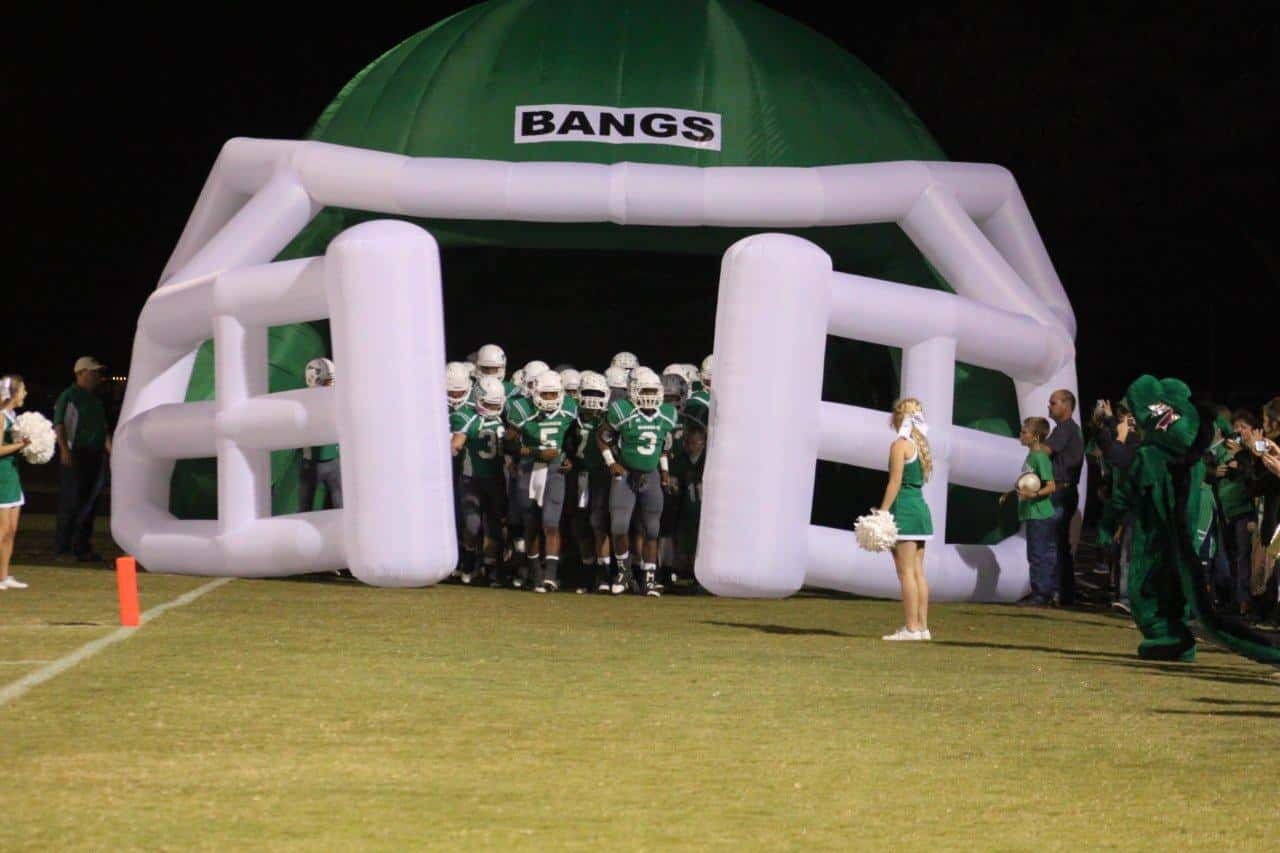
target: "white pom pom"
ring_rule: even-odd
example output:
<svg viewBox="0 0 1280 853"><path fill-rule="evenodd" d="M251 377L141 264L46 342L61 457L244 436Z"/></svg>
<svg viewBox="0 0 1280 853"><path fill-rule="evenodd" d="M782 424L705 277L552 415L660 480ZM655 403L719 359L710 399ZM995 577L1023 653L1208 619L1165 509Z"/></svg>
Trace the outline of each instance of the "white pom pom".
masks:
<svg viewBox="0 0 1280 853"><path fill-rule="evenodd" d="M855 535L860 547L870 552L881 552L891 550L896 543L899 531L893 515L887 511L876 509L869 514L858 517L854 526Z"/></svg>
<svg viewBox="0 0 1280 853"><path fill-rule="evenodd" d="M30 444L21 451L23 457L28 463L43 464L52 459L56 445L56 434L50 421L38 412L25 412L17 417L14 426L15 438L20 439L25 438L30 440Z"/></svg>

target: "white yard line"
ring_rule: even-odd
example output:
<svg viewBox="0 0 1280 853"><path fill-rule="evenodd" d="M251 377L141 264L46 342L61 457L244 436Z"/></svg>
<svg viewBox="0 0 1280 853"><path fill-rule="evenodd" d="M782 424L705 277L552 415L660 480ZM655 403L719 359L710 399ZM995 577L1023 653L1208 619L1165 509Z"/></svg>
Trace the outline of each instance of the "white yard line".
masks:
<svg viewBox="0 0 1280 853"><path fill-rule="evenodd" d="M53 678L111 645L133 636L139 629L122 627L105 636L93 641L10 684L0 689L0 707L19 697L35 687ZM207 583L172 600L156 606L141 614L139 628L169 609L186 605L215 589L230 582L234 578L224 577Z"/></svg>
<svg viewBox="0 0 1280 853"><path fill-rule="evenodd" d="M22 660L0 661L0 666L9 665L26 665L46 663L52 662L48 659L34 659L32 660Z"/></svg>

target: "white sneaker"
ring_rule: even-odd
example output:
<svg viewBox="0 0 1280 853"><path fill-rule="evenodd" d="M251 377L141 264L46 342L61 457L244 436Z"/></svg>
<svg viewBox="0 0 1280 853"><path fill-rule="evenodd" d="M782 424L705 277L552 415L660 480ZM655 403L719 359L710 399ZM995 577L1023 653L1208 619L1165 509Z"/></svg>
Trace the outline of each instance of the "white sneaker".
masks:
<svg viewBox="0 0 1280 853"><path fill-rule="evenodd" d="M882 640L889 641L918 641L924 638L920 632L910 630L904 626L900 628L892 634L882 636Z"/></svg>
<svg viewBox="0 0 1280 853"><path fill-rule="evenodd" d="M28 584L22 582L10 574L4 581L0 582L0 588L7 589L23 589L28 588Z"/></svg>
<svg viewBox="0 0 1280 853"><path fill-rule="evenodd" d="M930 631L926 628L917 633L921 634L920 635L919 639L923 641L931 641L931 635Z"/></svg>

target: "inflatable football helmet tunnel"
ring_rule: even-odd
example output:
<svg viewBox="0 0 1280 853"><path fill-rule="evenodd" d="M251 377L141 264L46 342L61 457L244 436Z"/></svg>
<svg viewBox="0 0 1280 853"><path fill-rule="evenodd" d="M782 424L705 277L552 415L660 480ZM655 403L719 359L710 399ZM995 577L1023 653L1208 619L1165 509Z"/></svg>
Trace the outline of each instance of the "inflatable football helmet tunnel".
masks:
<svg viewBox="0 0 1280 853"><path fill-rule="evenodd" d="M939 534L929 549L927 576L938 600L1011 600L1028 590L1025 546L995 502L1020 471L1019 419L1042 414L1054 388L1075 389L1073 312L1012 176L999 166L951 163L902 100L855 58L809 28L746 0L619 0L613 3L495 0L462 11L396 46L359 73L323 113L305 141L233 139L224 146L139 324L113 463L112 531L119 544L153 571L263 578L346 567L366 583L389 586L431 585L449 574L457 558L443 375L446 305L485 305L485 282L473 275L449 291L440 258L512 247L607 259L609 252L720 260L719 274L692 280L679 262L663 278L667 292L715 292L715 379L697 577L713 593L781 597L807 585L886 597L899 594L891 558L857 550L851 521L879 499L891 440L887 409L899 394L920 397L930 422L935 471L925 490ZM345 509L296 513L297 447L340 442ZM304 387L304 364L331 353L343 378L334 387ZM605 280L559 315L567 333L580 303L609 303ZM633 342L617 317L596 327L601 338Z"/></svg>

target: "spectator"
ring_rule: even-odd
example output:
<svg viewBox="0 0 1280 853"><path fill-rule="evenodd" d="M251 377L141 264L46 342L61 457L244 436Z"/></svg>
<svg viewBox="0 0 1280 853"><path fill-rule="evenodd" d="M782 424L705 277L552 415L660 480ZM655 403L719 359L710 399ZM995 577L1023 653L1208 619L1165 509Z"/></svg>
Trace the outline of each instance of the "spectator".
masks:
<svg viewBox="0 0 1280 853"><path fill-rule="evenodd" d="M1216 422L1218 434L1210 448L1212 462L1206 461L1206 481L1212 485L1223 520L1224 543L1231 584L1227 600L1241 616L1247 612L1250 594L1249 587L1252 531L1256 526L1256 509L1247 492L1239 464L1235 461L1240 451L1238 438L1241 426L1252 429L1253 417L1249 412L1239 413L1246 418L1233 424L1231 416L1218 412Z"/></svg>
<svg viewBox="0 0 1280 853"><path fill-rule="evenodd" d="M1072 418L1076 405L1075 395L1067 389L1059 389L1050 396L1048 411L1054 428L1043 444L1044 452L1049 455L1053 464L1053 477L1056 487L1051 496L1056 534L1057 587L1054 594L1061 605L1071 605L1075 603L1074 559L1070 541L1070 530L1078 504L1078 486L1084 459L1084 444L1080 427Z"/></svg>
<svg viewBox="0 0 1280 853"><path fill-rule="evenodd" d="M1246 495L1256 508L1248 521L1250 555L1246 604L1241 609L1244 615L1260 622L1280 615L1276 611L1275 575L1273 562L1266 558L1265 547L1277 524L1277 516L1280 512L1280 478L1271 472L1264 459L1270 455L1274 440L1268 440L1265 433L1269 426L1274 432L1280 412L1280 404L1273 400L1268 403L1261 422L1252 411L1240 410L1233 414L1233 427L1238 437L1236 441L1227 442L1227 448L1236 454L1228 467L1234 467L1236 477L1243 483ZM1268 442L1265 450L1259 450L1260 442Z"/></svg>
<svg viewBox="0 0 1280 853"><path fill-rule="evenodd" d="M54 410L54 422L60 465L60 488L55 537L55 559L65 559L73 555L81 562L102 561L102 557L92 549L91 543L97 504L105 479L111 444L103 402L94 392L100 386L102 365L92 356L78 358L73 367L75 381L58 396Z"/></svg>
<svg viewBox="0 0 1280 853"><path fill-rule="evenodd" d="M1033 417L1024 421L1020 435L1020 443L1029 449L1022 470L1023 474L1033 473L1041 480L1039 489L1018 489L1001 495L999 500L1002 505L1011 494L1018 496L1018 521L1024 522L1031 587L1030 595L1019 601L1018 605L1033 606L1047 606L1052 605L1056 586L1054 575L1057 570L1057 536L1056 511L1051 500L1056 490L1052 462L1045 452L1044 443L1049 434L1049 423L1045 418Z"/></svg>
<svg viewBox="0 0 1280 853"><path fill-rule="evenodd" d="M1114 409L1109 401L1102 400L1094 412L1095 438L1101 459L1100 467L1103 479L1104 505L1117 490L1125 487L1128 469L1134 460L1141 442L1133 415L1124 402L1116 403ZM1127 514L1117 521L1114 533L1104 546L1107 553L1107 561L1112 587L1112 609L1125 614L1131 614L1128 590L1128 572L1132 540L1132 515ZM1108 512L1103 509L1104 518Z"/></svg>

